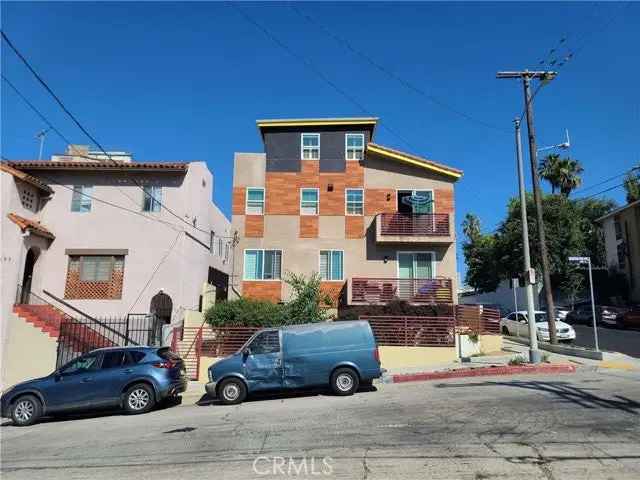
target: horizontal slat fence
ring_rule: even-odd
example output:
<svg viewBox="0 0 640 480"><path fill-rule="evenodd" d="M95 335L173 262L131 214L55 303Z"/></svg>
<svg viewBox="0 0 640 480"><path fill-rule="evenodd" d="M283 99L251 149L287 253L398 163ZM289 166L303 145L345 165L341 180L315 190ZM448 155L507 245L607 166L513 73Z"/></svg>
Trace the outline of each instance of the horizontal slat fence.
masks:
<svg viewBox="0 0 640 480"><path fill-rule="evenodd" d="M460 305L456 305L456 323L460 330L467 330L478 334L495 335L500 335L500 311L494 308L490 308L480 305Z"/></svg>
<svg viewBox="0 0 640 480"><path fill-rule="evenodd" d="M381 223L380 233L383 235L404 236L447 236L450 234L449 215L445 213L427 214L399 213L383 213L378 215Z"/></svg>
<svg viewBox="0 0 640 480"><path fill-rule="evenodd" d="M353 304L384 304L397 299L417 304L453 304L453 293L452 280L448 278L431 278L427 279L411 278L356 278L351 279L351 299Z"/></svg>
<svg viewBox="0 0 640 480"><path fill-rule="evenodd" d="M455 346L455 317L421 317L399 316L361 316L359 320L367 320L371 326L378 345L399 346L419 346L423 347L434 346Z"/></svg>

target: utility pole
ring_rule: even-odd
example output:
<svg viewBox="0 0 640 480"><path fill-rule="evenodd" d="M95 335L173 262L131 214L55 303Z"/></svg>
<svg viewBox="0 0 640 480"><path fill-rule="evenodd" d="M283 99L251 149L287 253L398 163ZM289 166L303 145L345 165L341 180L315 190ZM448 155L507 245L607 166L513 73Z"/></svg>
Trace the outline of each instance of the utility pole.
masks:
<svg viewBox="0 0 640 480"><path fill-rule="evenodd" d="M519 182L519 191L521 211L523 254L524 259L523 264L525 275L525 290L527 305L527 315L530 341L529 358L531 363L541 363L541 356L537 342L537 329L535 319L533 287L532 280L535 280L535 276L531 268L527 214L526 194L524 176L520 127L520 121L517 117L514 121L515 125L516 149L518 178Z"/></svg>
<svg viewBox="0 0 640 480"><path fill-rule="evenodd" d="M550 71L523 71L497 72L497 79L506 79L521 78L523 81L529 145L530 162L538 232L543 278L543 282L547 307L547 319L549 327L550 343L557 344L554 303L550 279L550 271L543 216L542 201L537 162L537 151L533 116L531 86L531 79L538 79L545 82L551 80L556 76L556 72Z"/></svg>

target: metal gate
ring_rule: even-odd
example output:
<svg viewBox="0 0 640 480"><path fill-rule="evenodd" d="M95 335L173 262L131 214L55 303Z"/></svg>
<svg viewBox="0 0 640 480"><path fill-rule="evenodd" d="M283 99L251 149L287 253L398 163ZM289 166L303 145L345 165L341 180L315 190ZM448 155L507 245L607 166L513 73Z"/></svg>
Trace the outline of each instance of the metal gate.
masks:
<svg viewBox="0 0 640 480"><path fill-rule="evenodd" d="M56 368L61 366L79 356L90 351L98 348L122 346L161 346L162 326L155 315L149 314L130 314L125 318L106 318L86 320L69 319L61 322L57 348Z"/></svg>

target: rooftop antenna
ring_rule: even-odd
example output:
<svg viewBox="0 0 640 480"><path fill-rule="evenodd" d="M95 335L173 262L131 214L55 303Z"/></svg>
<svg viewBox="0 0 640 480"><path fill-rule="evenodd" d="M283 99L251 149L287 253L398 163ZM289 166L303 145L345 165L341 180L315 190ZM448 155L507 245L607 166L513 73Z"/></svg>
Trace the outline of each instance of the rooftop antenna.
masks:
<svg viewBox="0 0 640 480"><path fill-rule="evenodd" d="M44 142L46 134L52 129L50 128L49 128L45 130L42 130L35 135L35 139L39 139L40 143L39 150L38 160L42 160L43 148Z"/></svg>

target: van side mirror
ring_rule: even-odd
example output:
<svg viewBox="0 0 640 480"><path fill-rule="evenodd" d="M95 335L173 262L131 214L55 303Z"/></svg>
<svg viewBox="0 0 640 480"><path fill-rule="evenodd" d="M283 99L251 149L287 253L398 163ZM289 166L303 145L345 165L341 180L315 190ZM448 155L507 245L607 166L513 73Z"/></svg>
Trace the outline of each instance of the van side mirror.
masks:
<svg viewBox="0 0 640 480"><path fill-rule="evenodd" d="M251 355L251 351L249 347L242 349L242 354L244 358L249 357L247 356Z"/></svg>

